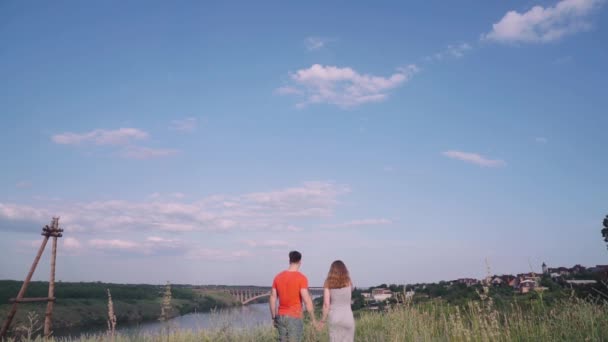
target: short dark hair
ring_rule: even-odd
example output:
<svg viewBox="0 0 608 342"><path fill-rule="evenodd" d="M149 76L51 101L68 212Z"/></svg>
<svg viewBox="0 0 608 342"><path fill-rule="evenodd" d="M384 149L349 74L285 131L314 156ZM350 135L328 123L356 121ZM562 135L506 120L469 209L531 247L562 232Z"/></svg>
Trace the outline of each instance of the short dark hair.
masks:
<svg viewBox="0 0 608 342"><path fill-rule="evenodd" d="M301 253L297 251L291 251L289 254L289 258L290 264L292 264L300 262L302 257Z"/></svg>

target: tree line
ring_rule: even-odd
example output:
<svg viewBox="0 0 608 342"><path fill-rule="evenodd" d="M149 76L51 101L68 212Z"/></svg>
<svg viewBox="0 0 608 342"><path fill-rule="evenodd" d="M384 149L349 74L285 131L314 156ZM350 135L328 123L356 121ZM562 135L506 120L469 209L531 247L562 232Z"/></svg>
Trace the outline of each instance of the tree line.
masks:
<svg viewBox="0 0 608 342"><path fill-rule="evenodd" d="M153 300L161 297L164 287L160 285L138 284L117 284L98 282L56 282L55 297L58 299L96 299L107 300L107 289L111 290L112 296L115 300L143 300L148 299ZM9 298L15 298L22 284L22 281L6 280L0 280L0 303L8 303ZM48 282L40 281L35 281L30 283L26 293L26 297L46 297L48 294ZM173 298L192 300L197 298L197 294L189 288L175 286L172 290Z"/></svg>

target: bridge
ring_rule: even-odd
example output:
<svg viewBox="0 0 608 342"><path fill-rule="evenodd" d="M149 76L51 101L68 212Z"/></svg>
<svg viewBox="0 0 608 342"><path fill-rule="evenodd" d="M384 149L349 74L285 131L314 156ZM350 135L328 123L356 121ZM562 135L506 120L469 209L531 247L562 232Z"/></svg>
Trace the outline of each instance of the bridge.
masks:
<svg viewBox="0 0 608 342"><path fill-rule="evenodd" d="M265 297L269 297L271 293L271 287L243 286L228 286L230 287L213 288L216 290L221 290L228 293L237 301L244 305L252 303L260 299ZM313 297L316 296L321 296L323 293L323 287L309 287L309 291Z"/></svg>

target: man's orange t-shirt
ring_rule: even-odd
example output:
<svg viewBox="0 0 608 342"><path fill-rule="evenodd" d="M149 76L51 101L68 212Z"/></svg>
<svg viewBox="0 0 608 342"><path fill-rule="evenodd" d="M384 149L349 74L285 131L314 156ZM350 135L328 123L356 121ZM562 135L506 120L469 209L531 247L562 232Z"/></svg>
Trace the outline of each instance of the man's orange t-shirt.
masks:
<svg viewBox="0 0 608 342"><path fill-rule="evenodd" d="M276 276L273 282L272 288L277 290L279 301L279 306L278 315L284 316L288 316L296 318L302 318L302 303L300 289L308 289L308 282L306 277L301 273L297 271L293 272L289 271L283 271Z"/></svg>

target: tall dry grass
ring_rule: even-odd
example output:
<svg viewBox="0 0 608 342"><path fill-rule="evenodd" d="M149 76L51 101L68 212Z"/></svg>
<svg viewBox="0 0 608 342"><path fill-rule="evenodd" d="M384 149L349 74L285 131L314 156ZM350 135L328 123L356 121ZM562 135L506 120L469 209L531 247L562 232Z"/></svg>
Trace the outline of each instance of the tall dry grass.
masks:
<svg viewBox="0 0 608 342"><path fill-rule="evenodd" d="M114 307L110 290L108 289L107 288L108 302L108 315L107 326L108 328L107 333L111 340L114 341L116 333L116 330L117 318L114 311Z"/></svg>
<svg viewBox="0 0 608 342"><path fill-rule="evenodd" d="M499 311L487 306L482 302L472 302L463 309L439 303L417 306L402 307L383 314L370 314L362 315L357 322L357 341L604 341L608 340L608 306L604 303L593 303L573 298L552 307L534 306L528 311L514 305L509 309Z"/></svg>
<svg viewBox="0 0 608 342"><path fill-rule="evenodd" d="M28 341L32 340L35 336L41 332L43 327L41 320L37 313L33 311L27 312L27 321L20 324L16 326L13 330L13 335L18 336L18 339Z"/></svg>

